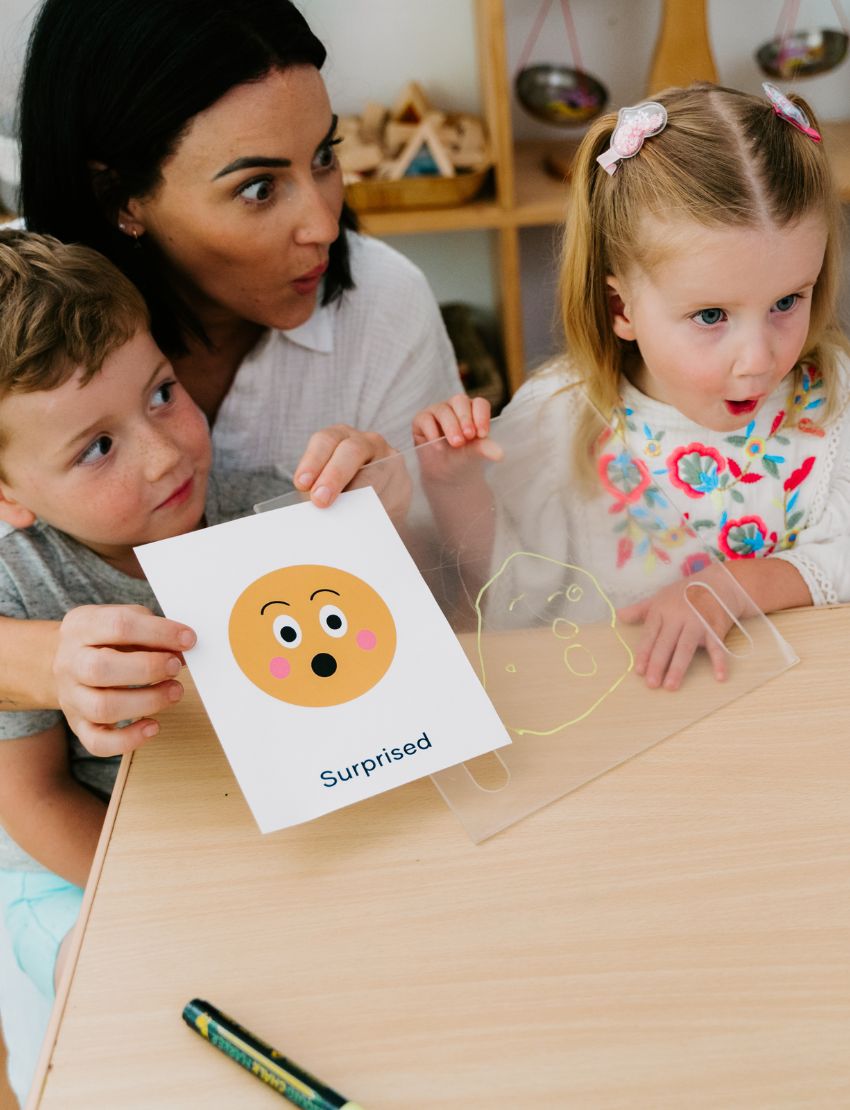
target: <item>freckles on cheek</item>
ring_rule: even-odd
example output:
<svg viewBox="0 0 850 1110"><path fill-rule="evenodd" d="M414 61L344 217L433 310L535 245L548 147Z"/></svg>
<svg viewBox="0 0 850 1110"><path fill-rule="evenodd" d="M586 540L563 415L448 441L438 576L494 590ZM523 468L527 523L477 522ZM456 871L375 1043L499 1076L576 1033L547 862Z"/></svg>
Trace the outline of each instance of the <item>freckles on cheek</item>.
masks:
<svg viewBox="0 0 850 1110"><path fill-rule="evenodd" d="M358 631L356 638L357 645L364 651L372 651L376 645L377 641L375 633L367 629Z"/></svg>
<svg viewBox="0 0 850 1110"><path fill-rule="evenodd" d="M272 676L278 679L285 679L290 673L291 669L290 662L286 659L282 657L276 657L271 660L269 668Z"/></svg>

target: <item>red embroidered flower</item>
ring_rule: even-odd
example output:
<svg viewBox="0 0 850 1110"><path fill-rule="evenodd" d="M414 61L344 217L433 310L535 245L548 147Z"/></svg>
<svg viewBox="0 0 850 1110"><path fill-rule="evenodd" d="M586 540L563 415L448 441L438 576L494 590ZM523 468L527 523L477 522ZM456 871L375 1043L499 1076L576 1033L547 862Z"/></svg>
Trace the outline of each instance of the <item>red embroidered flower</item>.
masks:
<svg viewBox="0 0 850 1110"><path fill-rule="evenodd" d="M603 486L616 501L609 511L616 512L639 500L644 491L651 483L651 478L645 463L639 459L635 459L624 451L616 455L610 454L600 457L598 465L598 473Z"/></svg>
<svg viewBox="0 0 850 1110"><path fill-rule="evenodd" d="M700 498L718 489L719 475L726 469L726 460L717 449L698 443L677 448L669 455L666 461L669 478L672 484L693 498Z"/></svg>
<svg viewBox="0 0 850 1110"><path fill-rule="evenodd" d="M730 559L752 558L760 554L768 554L773 545L768 542L770 538L767 525L759 516L746 516L733 520L727 521L718 534L717 544L721 551Z"/></svg>

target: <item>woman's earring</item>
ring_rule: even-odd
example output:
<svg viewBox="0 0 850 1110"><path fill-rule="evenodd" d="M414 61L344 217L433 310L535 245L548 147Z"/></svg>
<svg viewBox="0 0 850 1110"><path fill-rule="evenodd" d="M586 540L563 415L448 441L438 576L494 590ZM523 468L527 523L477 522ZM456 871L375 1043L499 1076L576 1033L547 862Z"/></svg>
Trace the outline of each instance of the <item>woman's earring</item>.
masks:
<svg viewBox="0 0 850 1110"><path fill-rule="evenodd" d="M137 248L141 248L140 237L140 232L138 228L131 228L126 224L119 221L118 226L120 231L124 234L130 237L133 241L133 246Z"/></svg>

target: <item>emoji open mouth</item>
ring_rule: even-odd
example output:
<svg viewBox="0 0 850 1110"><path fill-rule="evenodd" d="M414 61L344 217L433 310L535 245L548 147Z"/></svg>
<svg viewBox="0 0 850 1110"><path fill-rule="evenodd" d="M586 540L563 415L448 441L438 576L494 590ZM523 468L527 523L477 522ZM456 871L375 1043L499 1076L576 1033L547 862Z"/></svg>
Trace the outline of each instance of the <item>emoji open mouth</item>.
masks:
<svg viewBox="0 0 850 1110"><path fill-rule="evenodd" d="M311 669L315 675L323 678L330 677L337 671L337 663L333 656L327 653L317 653L311 661Z"/></svg>
<svg viewBox="0 0 850 1110"><path fill-rule="evenodd" d="M758 398L755 398L742 401L725 400L725 404L729 412L735 415L745 414L751 412L755 409L758 402Z"/></svg>

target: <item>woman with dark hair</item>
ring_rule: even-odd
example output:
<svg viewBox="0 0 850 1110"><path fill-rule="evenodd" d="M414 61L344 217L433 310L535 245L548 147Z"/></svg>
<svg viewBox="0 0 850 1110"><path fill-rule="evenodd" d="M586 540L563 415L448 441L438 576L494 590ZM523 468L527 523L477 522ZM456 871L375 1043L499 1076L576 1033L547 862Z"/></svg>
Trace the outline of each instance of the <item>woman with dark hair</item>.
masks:
<svg viewBox="0 0 850 1110"><path fill-rule="evenodd" d="M341 174L334 155L335 119L320 75L326 51L290 0L45 0L31 35L20 100L21 202L27 228L96 248L116 263L143 292L153 318L153 333L189 391L211 420L218 460L225 465L270 466L309 489L297 464L312 432L328 424L342 423L379 432L396 448L410 444L410 419L421 407L460 388L455 362L436 304L420 271L385 244L354 234L354 216L343 204ZM321 457L311 455L309 471L316 478Z"/></svg>
<svg viewBox="0 0 850 1110"><path fill-rule="evenodd" d="M45 0L31 34L20 99L21 201L27 228L93 247L114 261L142 291L151 312L153 334L212 426L216 465L228 469L273 469L326 505L364 463L411 442L410 421L419 409L461 389L454 357L434 299L420 270L385 244L355 233L353 215L344 207L341 174L335 155L335 120L320 73L326 51L290 0ZM78 659L55 658L56 627L0 618L0 697L20 708L61 705L73 725L109 725L132 716L127 685L146 685L145 717L167 707L180 691L164 669L180 646L176 624L171 642L161 642L142 614L124 642L137 646L138 683L99 675L98 686L111 696L95 698ZM91 745L97 755L132 747L130 735L107 748Z"/></svg>

